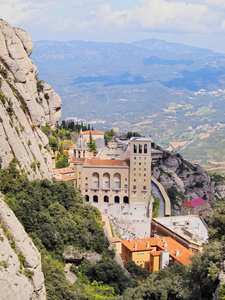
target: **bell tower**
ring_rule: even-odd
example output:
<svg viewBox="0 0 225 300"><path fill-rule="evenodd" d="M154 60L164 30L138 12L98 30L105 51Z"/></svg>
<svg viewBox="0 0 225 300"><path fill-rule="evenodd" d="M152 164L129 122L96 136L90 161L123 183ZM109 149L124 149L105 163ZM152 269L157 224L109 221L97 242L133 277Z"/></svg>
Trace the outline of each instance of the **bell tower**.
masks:
<svg viewBox="0 0 225 300"><path fill-rule="evenodd" d="M150 201L151 193L151 138L145 137L132 137L130 140L130 203L135 202L144 202L148 203Z"/></svg>

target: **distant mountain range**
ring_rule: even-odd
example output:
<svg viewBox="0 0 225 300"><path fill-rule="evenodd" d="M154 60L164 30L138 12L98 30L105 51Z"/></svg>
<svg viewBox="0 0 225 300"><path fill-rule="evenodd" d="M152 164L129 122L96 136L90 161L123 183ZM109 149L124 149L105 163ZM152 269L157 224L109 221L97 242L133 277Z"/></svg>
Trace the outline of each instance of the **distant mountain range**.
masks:
<svg viewBox="0 0 225 300"><path fill-rule="evenodd" d="M155 39L150 39L131 43L104 43L77 41L62 42L54 41L40 41L34 43L34 50L31 56L40 71L39 77L50 83L63 99L62 113L63 119L73 117L93 122L96 129L106 130L113 127L123 131L137 131L146 135L152 135L155 141L164 147L169 146L171 142L190 141L207 132L206 128L214 129L219 121L223 125L225 109L225 54L217 53L213 51Z"/></svg>

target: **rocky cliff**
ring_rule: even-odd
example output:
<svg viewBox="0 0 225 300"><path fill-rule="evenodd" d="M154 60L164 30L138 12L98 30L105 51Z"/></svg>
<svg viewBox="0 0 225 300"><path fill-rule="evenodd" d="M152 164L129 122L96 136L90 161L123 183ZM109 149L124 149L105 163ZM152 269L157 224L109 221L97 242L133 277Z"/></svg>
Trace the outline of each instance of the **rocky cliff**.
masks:
<svg viewBox="0 0 225 300"><path fill-rule="evenodd" d="M153 165L152 171L152 175L166 188L170 198L172 197L171 201L178 208L184 200L184 195L188 196L192 199L200 197L208 201L212 208L215 206L216 196L223 198L225 188L224 184L217 185L204 170L202 167L194 163L184 160L180 154L168 151L164 151L162 158Z"/></svg>
<svg viewBox="0 0 225 300"><path fill-rule="evenodd" d="M46 299L46 296L44 282L44 277L41 268L41 256L31 240L27 235L23 227L17 219L11 209L9 209L0 195L0 288L1 294L0 298L3 300L9 300L13 299L22 300L30 299L35 300L42 300Z"/></svg>
<svg viewBox="0 0 225 300"><path fill-rule="evenodd" d="M48 123L53 129L61 116L61 99L53 89L49 85L38 78L38 73L37 68L29 57L33 49L33 44L31 38L28 33L21 29L17 28L11 28L7 22L0 20L0 142L0 154L2 167L6 167L13 157L17 158L20 170L28 174L29 179L42 178L51 178L52 167L51 158L47 150L48 144L48 139L40 128Z"/></svg>

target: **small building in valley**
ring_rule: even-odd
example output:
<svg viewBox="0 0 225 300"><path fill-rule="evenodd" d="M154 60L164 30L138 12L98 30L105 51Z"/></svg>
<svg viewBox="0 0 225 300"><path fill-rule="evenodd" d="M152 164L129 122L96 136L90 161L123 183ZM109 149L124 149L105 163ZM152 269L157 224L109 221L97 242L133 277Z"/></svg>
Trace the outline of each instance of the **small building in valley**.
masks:
<svg viewBox="0 0 225 300"><path fill-rule="evenodd" d="M201 198L196 198L196 199L186 202L181 205L181 215L199 215L204 217L209 215L210 213L209 203L205 200Z"/></svg>

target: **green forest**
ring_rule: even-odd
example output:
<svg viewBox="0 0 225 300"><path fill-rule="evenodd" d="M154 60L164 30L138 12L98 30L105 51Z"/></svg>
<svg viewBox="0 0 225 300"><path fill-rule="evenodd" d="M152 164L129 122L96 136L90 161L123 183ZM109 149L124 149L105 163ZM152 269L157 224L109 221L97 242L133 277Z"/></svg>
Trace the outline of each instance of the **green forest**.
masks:
<svg viewBox="0 0 225 300"><path fill-rule="evenodd" d="M219 282L218 277L221 271L225 253L224 245L225 239L225 206L223 202L218 203L211 218L207 220L210 231L210 243L204 247L204 252L193 255L192 262L189 266L173 264L158 272L151 274L137 266L131 261L125 266L129 273L127 273L113 260L114 250L109 248L109 242L104 233L103 226L100 215L97 209L89 205L84 204L81 194L69 183L44 180L35 180L30 182L25 176L20 174L16 167L17 163L14 159L7 169L0 169L0 190L5 196L5 201L14 212L41 253L42 259L42 269L44 274L47 293L47 298L52 300L71 299L89 300L106 299L128 300L133 299L156 300L176 299L185 300L194 299L211 300ZM101 259L95 264L90 264L85 258L80 265L72 265L71 270L79 278L74 284L70 284L65 277L63 253L67 245L72 245L79 252L91 251L101 254ZM220 287L220 299L225 299L225 285Z"/></svg>

